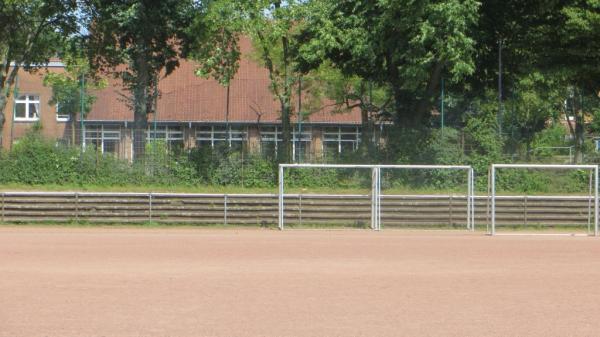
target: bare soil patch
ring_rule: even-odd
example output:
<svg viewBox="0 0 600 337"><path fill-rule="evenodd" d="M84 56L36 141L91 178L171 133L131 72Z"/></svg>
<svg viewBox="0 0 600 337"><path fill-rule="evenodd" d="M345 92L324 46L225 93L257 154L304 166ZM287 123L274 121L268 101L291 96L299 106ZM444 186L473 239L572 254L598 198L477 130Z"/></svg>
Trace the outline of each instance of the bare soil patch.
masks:
<svg viewBox="0 0 600 337"><path fill-rule="evenodd" d="M422 231L291 231L227 229L0 227L0 336L275 336L280 337L329 336L594 336L600 331L600 239L585 237L533 236L488 237L479 233Z"/></svg>

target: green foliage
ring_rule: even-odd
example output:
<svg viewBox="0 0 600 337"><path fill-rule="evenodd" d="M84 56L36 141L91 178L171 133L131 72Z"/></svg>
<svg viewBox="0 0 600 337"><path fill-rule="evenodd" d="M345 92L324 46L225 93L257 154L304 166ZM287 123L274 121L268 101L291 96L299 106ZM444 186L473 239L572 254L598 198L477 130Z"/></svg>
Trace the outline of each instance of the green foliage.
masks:
<svg viewBox="0 0 600 337"><path fill-rule="evenodd" d="M211 76L217 80L222 86L228 86L235 75L239 67L239 61L241 54L239 48L239 39L240 35L243 30L242 21L239 17L235 7L233 3L229 1L213 1L208 4L206 9L199 12L189 30L189 35L193 37L193 41L190 43L191 51L191 57L200 63L196 71L196 75L207 78Z"/></svg>
<svg viewBox="0 0 600 337"><path fill-rule="evenodd" d="M93 69L101 71L110 72L113 76L121 79L123 86L129 93L128 104L134 113L134 143L141 144L146 143L146 133L140 131L146 129L148 113L155 112L154 104L159 94L158 89L159 77L169 76L179 66L181 58L186 56L189 50L190 37L188 28L192 22L196 11L203 3L192 0L164 0L160 1L130 0L109 1L105 0L91 0L85 2L86 7L89 48ZM134 153L134 160L142 160L144 148L139 148Z"/></svg>
<svg viewBox="0 0 600 337"><path fill-rule="evenodd" d="M64 54L61 61L66 65L65 73L49 72L44 77L44 86L48 86L52 88L52 96L49 103L52 105L57 105L60 113L71 116L71 119L81 112L82 106L84 118L91 110L96 98L90 91L105 88L107 84L106 80L95 79L88 62L85 58ZM83 106L81 101L82 81L84 81L83 86Z"/></svg>
<svg viewBox="0 0 600 337"><path fill-rule="evenodd" d="M510 139L514 142L523 142L527 146L526 151L531 152L531 144L537 132L542 131L549 120L558 120L558 114L565 96L557 89L557 85L549 78L540 73L536 72L527 75L519 80L512 92L512 96L505 103L505 112L503 120L505 126L503 132L511 135Z"/></svg>
<svg viewBox="0 0 600 337"><path fill-rule="evenodd" d="M466 126L464 130L466 141L466 150L468 158L467 163L473 166L477 177L476 181L478 189L485 189L488 168L490 164L503 162L503 155L504 139L498 132L496 112L498 107L490 100L478 100L471 107L471 114L467 115L466 120Z"/></svg>
<svg viewBox="0 0 600 337"><path fill-rule="evenodd" d="M36 66L48 63L51 57L55 56L66 39L77 31L77 0L2 0L0 4L0 139L5 119L4 112L8 100L11 96L18 72L22 68L29 71L37 71Z"/></svg>
<svg viewBox="0 0 600 337"><path fill-rule="evenodd" d="M475 1L350 1L309 1L299 40L304 42L299 49L300 67L305 70L315 69L326 60L330 61L346 75L351 76L355 75L389 87L394 96L395 106L395 116L402 125L418 125L424 123L431 108L432 98L438 95L438 85L443 75L455 82L474 72L474 42L470 33L477 19L479 3Z"/></svg>

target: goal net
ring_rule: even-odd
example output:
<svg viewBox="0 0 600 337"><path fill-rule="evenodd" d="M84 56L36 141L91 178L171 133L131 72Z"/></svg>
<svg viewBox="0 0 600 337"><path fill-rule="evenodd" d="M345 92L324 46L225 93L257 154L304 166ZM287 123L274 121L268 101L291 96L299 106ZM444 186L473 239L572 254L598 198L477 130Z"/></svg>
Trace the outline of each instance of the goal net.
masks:
<svg viewBox="0 0 600 337"><path fill-rule="evenodd" d="M278 223L280 229L299 227L347 227L381 229L383 224L394 226L438 226L439 219L450 220L451 225L474 229L474 175L471 166L419 165L362 165L340 164L279 164ZM451 182L458 186L461 192L454 194L439 193L434 196L400 194L399 182L411 180L414 186L416 180L427 180L433 176L446 183ZM429 187L439 189L439 185L433 185Z"/></svg>
<svg viewBox="0 0 600 337"><path fill-rule="evenodd" d="M574 234L598 235L598 166L594 165L525 164L494 164L489 168L487 212L489 218L488 231L489 235L504 234Z"/></svg>
<svg viewBox="0 0 600 337"><path fill-rule="evenodd" d="M377 167L380 171L378 195L380 200L380 214L379 227L384 228L465 228L473 231L475 227L474 182L474 171L470 166L462 165L381 165Z"/></svg>

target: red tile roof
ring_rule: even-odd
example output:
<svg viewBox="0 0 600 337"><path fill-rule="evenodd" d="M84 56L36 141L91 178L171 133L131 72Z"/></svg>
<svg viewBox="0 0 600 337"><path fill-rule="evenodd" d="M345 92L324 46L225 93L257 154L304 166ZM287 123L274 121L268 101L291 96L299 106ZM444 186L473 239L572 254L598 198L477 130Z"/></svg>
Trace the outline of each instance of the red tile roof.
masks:
<svg viewBox="0 0 600 337"><path fill-rule="evenodd" d="M183 60L179 68L169 76L160 80L159 84L160 96L158 102L157 121L198 122L224 122L226 118L226 89L214 80L201 78L195 75L194 71L197 66L194 62ZM240 44L243 55L238 72L231 83L230 90L230 105L229 122L255 123L260 119L260 123L278 123L280 119L280 107L269 88L270 83L267 70L249 58L251 47L249 40L243 39ZM122 88L117 80L111 80L109 87L96 93L97 99L92 110L86 120L109 121L133 121L133 113L129 108ZM305 121L315 123L347 123L356 124L360 123L360 113L357 109L344 113L332 113L332 109L326 108L310 115Z"/></svg>

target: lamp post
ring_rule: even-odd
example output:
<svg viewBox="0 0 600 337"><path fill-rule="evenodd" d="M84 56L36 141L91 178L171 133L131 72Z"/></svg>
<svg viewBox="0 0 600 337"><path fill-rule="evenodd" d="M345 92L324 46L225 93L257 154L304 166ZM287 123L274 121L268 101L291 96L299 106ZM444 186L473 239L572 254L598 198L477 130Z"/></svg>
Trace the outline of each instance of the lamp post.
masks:
<svg viewBox="0 0 600 337"><path fill-rule="evenodd" d="M502 133L502 96L503 98L502 89L502 39L498 39L498 48L499 46L498 53L498 113L497 117L498 129L500 136Z"/></svg>

